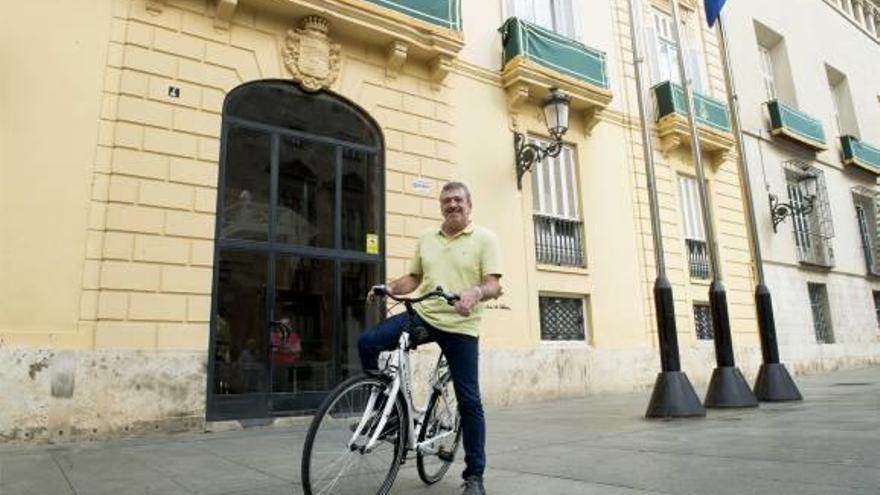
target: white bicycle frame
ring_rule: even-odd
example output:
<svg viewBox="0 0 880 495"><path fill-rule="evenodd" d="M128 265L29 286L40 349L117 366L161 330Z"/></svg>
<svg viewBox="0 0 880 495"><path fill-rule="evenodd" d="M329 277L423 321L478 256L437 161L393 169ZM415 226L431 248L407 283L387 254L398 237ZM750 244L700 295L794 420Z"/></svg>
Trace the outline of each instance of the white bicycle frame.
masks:
<svg viewBox="0 0 880 495"><path fill-rule="evenodd" d="M397 396L403 388L403 396L407 409L407 449L425 454L433 455L438 453L437 442L455 433L454 429L427 439L421 442L417 442L416 427L424 427L424 417L428 408L431 394L429 393L423 407L415 406L413 401L410 377L410 369L409 348L410 336L408 331L403 331L400 337L399 345L392 355L386 368L392 372L392 380L390 386L383 389L389 393L379 422L368 442L363 448L364 453L370 453L382 441L379 437L382 433L396 401ZM373 390L368 400L365 412L348 443L349 448L355 445L369 419L381 392L377 390ZM430 381L431 388L442 391L441 361L439 359Z"/></svg>

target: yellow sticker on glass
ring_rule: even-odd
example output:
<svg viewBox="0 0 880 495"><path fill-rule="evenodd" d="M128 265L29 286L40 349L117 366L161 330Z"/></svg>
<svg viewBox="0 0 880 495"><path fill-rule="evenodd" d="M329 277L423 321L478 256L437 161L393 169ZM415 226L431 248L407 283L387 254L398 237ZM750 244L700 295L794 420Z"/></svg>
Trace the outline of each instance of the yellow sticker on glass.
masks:
<svg viewBox="0 0 880 495"><path fill-rule="evenodd" d="M379 244L378 235L369 233L366 236L366 252L369 254L379 254Z"/></svg>

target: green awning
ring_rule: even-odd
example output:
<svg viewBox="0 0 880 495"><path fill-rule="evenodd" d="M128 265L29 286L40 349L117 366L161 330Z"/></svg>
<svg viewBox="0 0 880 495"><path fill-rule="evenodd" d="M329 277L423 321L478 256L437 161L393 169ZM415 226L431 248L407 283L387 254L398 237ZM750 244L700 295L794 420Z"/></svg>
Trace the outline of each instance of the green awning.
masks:
<svg viewBox="0 0 880 495"><path fill-rule="evenodd" d="M559 73L605 89L609 87L606 65L606 57L605 53L541 27L518 18L512 17L507 20L499 30L502 35L504 62L505 65L516 57L521 56Z"/></svg>
<svg viewBox="0 0 880 495"><path fill-rule="evenodd" d="M460 0L366 0L372 3L394 10L429 23L453 30L462 31L462 24Z"/></svg>
<svg viewBox="0 0 880 495"><path fill-rule="evenodd" d="M727 107L723 102L694 92L694 105L696 113L696 120L698 124L728 133L732 131ZM657 120L674 113L686 117L688 113L683 88L677 84L668 81L655 85L652 89L655 95L657 104Z"/></svg>
<svg viewBox="0 0 880 495"><path fill-rule="evenodd" d="M775 134L783 134L816 149L826 149L827 145L822 123L806 114L794 108L775 100L767 101L771 122L771 131Z"/></svg>
<svg viewBox="0 0 880 495"><path fill-rule="evenodd" d="M875 173L880 174L880 148L875 147L862 142L854 136L847 135L845 136L840 136L845 163L857 165L862 167Z"/></svg>

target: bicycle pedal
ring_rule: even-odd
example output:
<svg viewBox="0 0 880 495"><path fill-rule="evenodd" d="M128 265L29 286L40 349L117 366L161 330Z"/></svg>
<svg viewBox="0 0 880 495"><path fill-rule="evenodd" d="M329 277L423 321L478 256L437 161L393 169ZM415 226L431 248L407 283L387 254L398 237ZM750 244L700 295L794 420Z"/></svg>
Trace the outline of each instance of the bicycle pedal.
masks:
<svg viewBox="0 0 880 495"><path fill-rule="evenodd" d="M441 447L438 451L437 453L437 457L441 460L445 462L453 462L454 460L454 452L449 452L445 450Z"/></svg>

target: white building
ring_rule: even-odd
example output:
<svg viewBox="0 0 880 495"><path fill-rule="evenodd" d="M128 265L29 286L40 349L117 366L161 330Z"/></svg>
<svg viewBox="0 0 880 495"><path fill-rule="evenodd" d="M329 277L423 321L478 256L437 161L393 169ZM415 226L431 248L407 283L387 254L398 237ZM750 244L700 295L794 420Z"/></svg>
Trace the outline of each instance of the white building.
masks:
<svg viewBox="0 0 880 495"><path fill-rule="evenodd" d="M782 361L799 372L876 362L880 340L880 239L878 235L877 179L880 172L880 4L875 0L814 0L797 2L797 11L792 11L792 2L770 2L755 0L734 0L725 9L732 64L738 90L757 226L767 280L772 295ZM770 195L778 196L778 203L796 207L809 205L807 176L816 176L817 191L812 211L796 211L774 226Z"/></svg>

